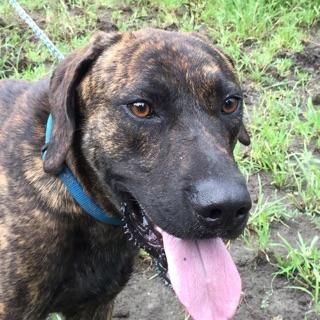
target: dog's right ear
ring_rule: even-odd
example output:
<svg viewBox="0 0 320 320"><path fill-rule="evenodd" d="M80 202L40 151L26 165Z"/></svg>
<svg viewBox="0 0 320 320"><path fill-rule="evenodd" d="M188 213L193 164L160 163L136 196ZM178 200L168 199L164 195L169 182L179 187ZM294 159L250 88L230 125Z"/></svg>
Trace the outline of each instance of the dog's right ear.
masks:
<svg viewBox="0 0 320 320"><path fill-rule="evenodd" d="M117 32L110 33L98 32L87 46L73 53L60 63L51 78L49 92L49 99L50 109L53 119L53 126L49 146L48 144L44 164L44 171L51 174L57 174L62 170L65 159L72 142L75 128L75 93L77 87L93 63L104 50L121 40L122 34Z"/></svg>

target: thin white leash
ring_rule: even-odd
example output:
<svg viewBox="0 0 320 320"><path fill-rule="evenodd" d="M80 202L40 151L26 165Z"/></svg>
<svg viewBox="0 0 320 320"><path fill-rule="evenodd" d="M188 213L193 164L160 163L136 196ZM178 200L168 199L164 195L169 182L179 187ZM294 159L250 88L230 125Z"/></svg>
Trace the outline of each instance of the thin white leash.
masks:
<svg viewBox="0 0 320 320"><path fill-rule="evenodd" d="M59 60L63 60L64 56L52 42L48 37L38 26L35 22L18 3L16 0L9 0L10 4L19 16L32 30L38 39L42 41L46 46L52 55Z"/></svg>

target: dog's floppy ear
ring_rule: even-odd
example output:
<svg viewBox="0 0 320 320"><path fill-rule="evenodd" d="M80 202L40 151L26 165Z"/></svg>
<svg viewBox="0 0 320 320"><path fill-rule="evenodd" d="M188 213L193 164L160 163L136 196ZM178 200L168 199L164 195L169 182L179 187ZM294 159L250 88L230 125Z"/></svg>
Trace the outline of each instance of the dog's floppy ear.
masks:
<svg viewBox="0 0 320 320"><path fill-rule="evenodd" d="M239 132L238 137L239 142L246 146L250 145L251 140L246 128L245 127L243 123L242 125Z"/></svg>
<svg viewBox="0 0 320 320"><path fill-rule="evenodd" d="M51 77L49 91L49 97L50 111L53 117L53 127L50 142L47 148L44 164L44 171L48 173L55 174L59 173L62 169L68 151L72 143L75 126L75 95L77 87L92 64L103 51L108 47L118 42L121 38L121 34L116 32L112 33L98 32L87 46L73 53L60 63Z"/></svg>

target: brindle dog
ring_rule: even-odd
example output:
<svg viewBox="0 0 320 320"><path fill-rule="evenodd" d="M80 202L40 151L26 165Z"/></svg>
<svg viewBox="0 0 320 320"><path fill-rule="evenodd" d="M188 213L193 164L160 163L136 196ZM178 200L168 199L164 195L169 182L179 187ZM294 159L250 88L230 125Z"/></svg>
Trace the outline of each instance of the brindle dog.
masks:
<svg viewBox="0 0 320 320"><path fill-rule="evenodd" d="M74 201L56 174L67 164L91 197L112 216L125 217L129 231L140 244L148 249L161 245L161 238L154 225L180 238L237 237L246 224L251 202L245 183L234 161L233 150L238 138L244 145L250 142L242 121L242 93L231 59L196 34L149 30L124 33L98 33L88 46L71 54L58 66L50 80L42 80L34 83L6 80L0 81L0 320L43 320L51 312L61 312L67 320L111 319L112 301L129 279L136 251L127 239L122 227L102 224L86 214ZM52 136L44 162L41 158L46 122L50 112L54 121ZM161 250L154 250L154 257L160 259Z"/></svg>

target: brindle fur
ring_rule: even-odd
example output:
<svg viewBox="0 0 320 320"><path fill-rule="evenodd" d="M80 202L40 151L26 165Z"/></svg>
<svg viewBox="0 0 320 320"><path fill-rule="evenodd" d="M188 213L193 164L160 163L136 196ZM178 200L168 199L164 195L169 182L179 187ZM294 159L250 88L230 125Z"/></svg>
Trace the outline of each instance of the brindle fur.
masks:
<svg viewBox="0 0 320 320"><path fill-rule="evenodd" d="M71 54L58 66L51 79L33 83L9 80L0 81L0 299L0 320L43 320L51 312L61 312L68 320L111 319L111 302L129 279L136 250L125 239L122 228L103 224L94 220L81 210L55 175L66 162L90 195L111 215L119 215L120 202L117 191L124 185L135 196L158 225L177 236L186 237L207 237L213 235L187 216L183 198L179 191L186 181L193 181L194 177L218 170L237 175L232 153L237 138L248 144L248 138L242 123L241 113L224 123L219 119L215 105L224 95L227 88L240 88L230 59L196 35L150 30L131 33L98 33L88 46ZM143 97L159 105L160 116L167 121L133 119L124 106L128 100ZM44 164L40 155L44 140L45 124L50 111L54 118L53 134ZM210 159L209 150L213 146L216 153L215 160ZM201 154L194 144L201 146Z"/></svg>

